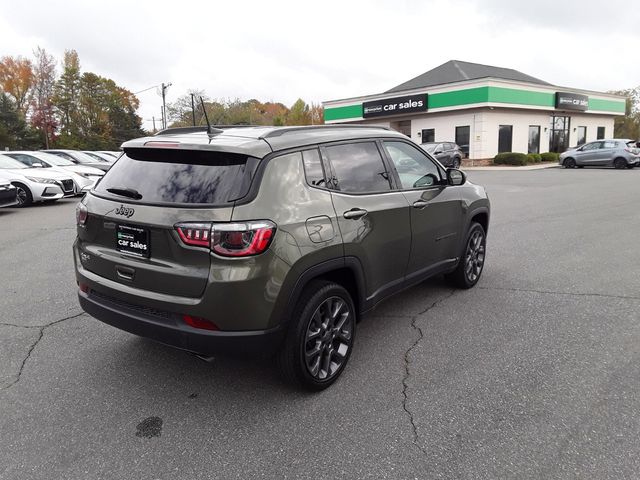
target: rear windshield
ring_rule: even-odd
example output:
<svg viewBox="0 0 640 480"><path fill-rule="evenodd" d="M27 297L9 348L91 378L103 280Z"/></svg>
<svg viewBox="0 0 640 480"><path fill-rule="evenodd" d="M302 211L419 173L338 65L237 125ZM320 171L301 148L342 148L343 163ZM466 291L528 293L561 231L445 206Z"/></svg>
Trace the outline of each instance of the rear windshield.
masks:
<svg viewBox="0 0 640 480"><path fill-rule="evenodd" d="M136 201L141 203L188 204L203 204L218 205L227 204L244 197L248 193L259 159L245 155L223 152L158 149L129 149L109 170L95 188L97 194L124 201ZM135 192L135 198L131 198L113 193L122 191Z"/></svg>

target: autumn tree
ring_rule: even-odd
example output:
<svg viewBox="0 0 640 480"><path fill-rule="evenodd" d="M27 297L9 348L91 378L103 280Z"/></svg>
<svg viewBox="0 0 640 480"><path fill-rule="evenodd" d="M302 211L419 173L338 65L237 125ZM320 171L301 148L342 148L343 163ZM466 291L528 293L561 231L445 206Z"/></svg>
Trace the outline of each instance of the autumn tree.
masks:
<svg viewBox="0 0 640 480"><path fill-rule="evenodd" d="M65 146L73 147L76 142L79 131L77 123L80 91L80 83L81 79L79 58L76 50L67 50L64 54L62 65L62 74L55 84L53 101L60 121L60 129L61 133L60 142Z"/></svg>
<svg viewBox="0 0 640 480"><path fill-rule="evenodd" d="M14 99L5 93L0 93L0 150L9 149L34 149L39 148L39 140L36 132L30 129L22 113L18 109Z"/></svg>
<svg viewBox="0 0 640 480"><path fill-rule="evenodd" d="M319 125L324 124L324 110L321 104L317 104L311 103L310 113L311 121L312 125Z"/></svg>
<svg viewBox="0 0 640 480"><path fill-rule="evenodd" d="M28 108L31 91L33 86L34 78L33 66L31 61L22 57L5 56L0 61L0 86L4 92L12 97L16 109L25 116Z"/></svg>
<svg viewBox="0 0 640 480"><path fill-rule="evenodd" d="M616 116L614 123L614 134L615 138L627 138L636 140L640 138L640 86L635 88L618 91L608 92L626 97L625 116Z"/></svg>
<svg viewBox="0 0 640 480"><path fill-rule="evenodd" d="M288 115L286 119L286 125L307 125L311 124L311 115L309 107L302 99L298 99L292 106Z"/></svg>
<svg viewBox="0 0 640 480"><path fill-rule="evenodd" d="M56 61L53 56L48 54L44 49L37 47L34 52L35 62L33 69L34 77L33 87L31 117L30 119L32 126L39 130L44 142L45 147L49 149L51 141L54 140L58 123L54 115L54 111L52 99L54 93Z"/></svg>

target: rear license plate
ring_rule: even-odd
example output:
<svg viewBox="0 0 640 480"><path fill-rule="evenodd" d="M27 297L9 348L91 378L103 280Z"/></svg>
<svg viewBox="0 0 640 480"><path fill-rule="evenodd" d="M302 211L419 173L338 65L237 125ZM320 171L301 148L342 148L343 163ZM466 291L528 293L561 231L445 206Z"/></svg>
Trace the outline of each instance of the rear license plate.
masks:
<svg viewBox="0 0 640 480"><path fill-rule="evenodd" d="M117 225L116 232L116 249L120 252L139 257L148 258L150 253L149 233L146 229L134 226L126 225Z"/></svg>

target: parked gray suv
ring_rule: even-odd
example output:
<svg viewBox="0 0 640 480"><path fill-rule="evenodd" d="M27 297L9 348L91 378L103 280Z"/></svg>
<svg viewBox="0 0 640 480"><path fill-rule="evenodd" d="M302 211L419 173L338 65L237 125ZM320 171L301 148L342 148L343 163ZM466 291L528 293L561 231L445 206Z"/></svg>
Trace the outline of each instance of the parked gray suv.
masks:
<svg viewBox="0 0 640 480"><path fill-rule="evenodd" d="M463 154L462 150L456 143L450 142L428 142L421 144L421 147L428 152L431 156L436 158L441 164L447 167L458 168L460 167Z"/></svg>
<svg viewBox="0 0 640 480"><path fill-rule="evenodd" d="M559 163L566 168L581 168L585 166L612 166L619 169L626 168L632 168L636 166L640 163L640 151L636 146L636 142L628 139L605 139L596 141L583 144L584 145L570 149L560 155L559 159Z"/></svg>
<svg viewBox="0 0 640 480"><path fill-rule="evenodd" d="M469 289L479 280L484 264L490 205L484 189L467 181L463 171L446 169L403 135L378 127L324 126L316 127L255 127L215 129L174 129L123 144L124 154L77 208L77 238L73 246L80 306L95 318L116 327L196 354L276 354L285 377L307 388L318 390L329 386L343 371L353 348L357 321L386 297L443 272L458 286Z"/></svg>

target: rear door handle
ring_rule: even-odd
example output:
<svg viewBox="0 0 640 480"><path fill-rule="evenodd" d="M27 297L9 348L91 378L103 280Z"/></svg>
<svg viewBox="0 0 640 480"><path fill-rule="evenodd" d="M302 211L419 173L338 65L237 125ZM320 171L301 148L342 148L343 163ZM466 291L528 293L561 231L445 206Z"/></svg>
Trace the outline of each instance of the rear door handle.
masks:
<svg viewBox="0 0 640 480"><path fill-rule="evenodd" d="M368 213L367 211L363 209L353 208L353 209L346 211L343 215L345 219L355 219L353 220L359 219L363 217Z"/></svg>
<svg viewBox="0 0 640 480"><path fill-rule="evenodd" d="M429 203L427 201L419 200L417 201L416 201L411 205L415 208L421 209L426 207Z"/></svg>

